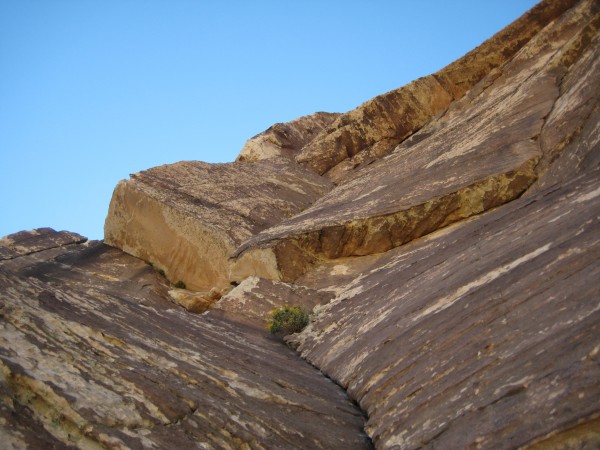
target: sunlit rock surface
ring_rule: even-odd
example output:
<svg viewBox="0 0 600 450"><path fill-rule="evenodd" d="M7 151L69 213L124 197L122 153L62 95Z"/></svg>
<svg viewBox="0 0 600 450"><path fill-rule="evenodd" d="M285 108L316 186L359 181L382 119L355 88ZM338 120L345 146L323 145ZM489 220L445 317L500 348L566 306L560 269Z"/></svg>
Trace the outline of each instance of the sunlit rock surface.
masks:
<svg viewBox="0 0 600 450"><path fill-rule="evenodd" d="M566 185L537 194L387 253L376 265L350 282L332 303L321 309L308 330L296 338L301 355L346 387L370 417L367 430L379 448L465 448L480 445L484 448L516 448L580 425L583 431L598 416L600 388L600 257L600 173L595 171Z"/></svg>
<svg viewBox="0 0 600 450"><path fill-rule="evenodd" d="M271 314L273 310L287 306L299 306L309 313L315 306L327 304L332 298L332 294L322 290L311 289L306 287L263 279L255 277L248 277L241 284L221 298L210 310L209 315L225 316L233 320L265 330L265 326L271 318Z"/></svg>
<svg viewBox="0 0 600 450"><path fill-rule="evenodd" d="M0 400L0 448L65 448L70 445L82 448L338 448L369 448L369 440L362 434L363 420L361 413L347 398L343 391L279 342L235 322L190 314L166 300L167 282L144 262L96 241L73 246L61 255L41 261L31 254L0 262ZM18 269L11 269L15 262L23 257Z"/></svg>
<svg viewBox="0 0 600 450"><path fill-rule="evenodd" d="M214 165L188 161L139 172L116 187L105 226L106 242L142 259L76 234L45 229L18 233L0 240L0 448L364 448L435 449L476 448L600 449L600 3L596 0L547 0L474 50L437 73L373 99L341 116L319 113L275 126L249 140L235 163ZM311 322L304 332L284 337L268 335L265 326L272 309L287 305L312 310Z"/></svg>
<svg viewBox="0 0 600 450"><path fill-rule="evenodd" d="M11 260L18 256L41 254L27 259L30 261L36 257L43 259L50 253L56 254L65 251L70 245L84 243L88 239L78 234L66 231L58 232L50 228L41 228L35 230L18 232L12 235L6 236L0 239L0 261Z"/></svg>
<svg viewBox="0 0 600 450"><path fill-rule="evenodd" d="M286 159L279 158L247 163L212 164L190 161L156 167L133 175L129 180L120 182L114 192L105 225L105 242L153 264L164 272L174 284L181 280L188 289L202 291L221 290L229 285L229 257L235 248L252 235L297 213L311 204L332 187L328 181Z"/></svg>
<svg viewBox="0 0 600 450"><path fill-rule="evenodd" d="M296 157L298 162L322 174L326 174L335 181L340 181L347 177L347 172L371 162L391 152L395 146L425 125L428 121L446 110L453 100L459 99L482 79L512 58L537 33L577 2L573 0L554 0L542 2L512 24L463 57L434 74L415 81L403 87L373 98L357 108L339 117L306 146Z"/></svg>
<svg viewBox="0 0 600 450"><path fill-rule="evenodd" d="M430 123L384 158L364 168L299 214L255 235L236 250L236 256L244 265L257 258L265 261L267 253L275 264L260 275L292 282L316 260L365 255L384 252L455 222L497 207L522 195L561 153L560 143L571 140L582 141L577 133L587 117L597 105L599 78L597 2L582 2L544 28L504 64L486 77L469 93L450 107L444 116Z"/></svg>
<svg viewBox="0 0 600 450"><path fill-rule="evenodd" d="M247 141L237 157L237 161L246 161L251 162L276 157L294 158L297 153L304 147L310 143L319 133L336 118L340 115L336 113L318 112L308 116L304 116L287 123L277 123L265 131L255 136Z"/></svg>

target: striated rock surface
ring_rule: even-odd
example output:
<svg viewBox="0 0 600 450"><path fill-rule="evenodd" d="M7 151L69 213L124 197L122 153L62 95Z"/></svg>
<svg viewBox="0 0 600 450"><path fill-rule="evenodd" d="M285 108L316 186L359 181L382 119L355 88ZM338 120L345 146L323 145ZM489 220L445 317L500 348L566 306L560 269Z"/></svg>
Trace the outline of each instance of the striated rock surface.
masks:
<svg viewBox="0 0 600 450"><path fill-rule="evenodd" d="M309 312L319 305L325 305L332 299L332 295L324 291L309 288L302 286L272 281L255 277L248 277L241 284L221 298L210 310L209 314L221 317L225 316L231 319L263 330L271 317L271 313L274 309L286 306L299 306Z"/></svg>
<svg viewBox="0 0 600 450"><path fill-rule="evenodd" d="M369 448L369 441L362 432L363 420L361 413L347 398L342 390L279 343L252 329L227 320L188 314L165 299L167 287L163 279L145 263L99 242L73 246L68 252L44 262L27 255L18 271L9 270L4 263L0 265L0 404L0 432L3 448L154 448Z"/></svg>
<svg viewBox="0 0 600 450"><path fill-rule="evenodd" d="M247 265L256 259L273 261L274 265L263 272L262 276L292 282L317 260L372 254L389 250L452 223L501 205L519 197L547 170L547 162L561 153L558 143L568 139L582 141L573 133L577 123L597 105L598 79L598 5L593 2L582 2L542 30L509 61L487 77L473 91L450 107L444 116L425 127L395 149L393 153L356 173L355 177L338 186L301 213L252 237L235 251L240 265ZM578 81L575 87L571 73ZM563 129L556 129L559 120ZM573 51L581 57L574 59Z"/></svg>
<svg viewBox="0 0 600 450"><path fill-rule="evenodd" d="M535 35L577 2L573 0L548 0L542 2L512 24L463 57L436 73L372 99L355 109L339 117L296 156L298 162L322 174L326 174L336 182L343 180L348 172L390 153L396 145L418 130L437 115L445 111L452 101L460 98L491 72L508 61Z"/></svg>
<svg viewBox="0 0 600 450"><path fill-rule="evenodd" d="M304 116L287 123L277 123L265 131L255 136L247 141L237 157L237 161L246 161L251 162L276 157L280 157L293 158L302 148L308 144L328 125L340 114L336 113L318 112L308 116Z"/></svg>
<svg viewBox="0 0 600 450"><path fill-rule="evenodd" d="M428 449L482 448L600 449L600 3L596 0L547 0L467 55L437 73L369 101L344 115L320 113L276 126L249 140L236 163L214 165L186 161L141 172L117 185L105 226L106 242L127 252L71 233L42 229L0 238L0 448L337 448ZM284 340L268 335L264 327L272 308L294 304L313 311L308 328Z"/></svg>
<svg viewBox="0 0 600 450"><path fill-rule="evenodd" d="M18 232L0 239L0 261L10 260L20 256L31 255L37 253L42 253L41 258L44 258L48 251L54 250L60 252L70 245L84 243L88 239L78 234L65 231L57 232L51 228L41 228L35 230Z"/></svg>
<svg viewBox="0 0 600 450"><path fill-rule="evenodd" d="M174 283L182 281L188 289L200 291L221 290L229 285L229 257L235 248L252 235L297 213L311 204L331 188L329 182L292 162L279 158L250 163L210 164L192 161L157 167L131 176L130 180L120 182L114 192L105 225L105 242L152 263Z"/></svg>
<svg viewBox="0 0 600 450"><path fill-rule="evenodd" d="M599 444L598 424L600 385L600 283L600 172L595 171L562 187L544 191L387 253L372 269L358 277L314 318L311 326L295 339L303 356L349 390L369 416L367 431L378 448L515 448L551 439L562 442L559 436L580 435L577 446L552 448L579 448L586 441L592 449Z"/></svg>

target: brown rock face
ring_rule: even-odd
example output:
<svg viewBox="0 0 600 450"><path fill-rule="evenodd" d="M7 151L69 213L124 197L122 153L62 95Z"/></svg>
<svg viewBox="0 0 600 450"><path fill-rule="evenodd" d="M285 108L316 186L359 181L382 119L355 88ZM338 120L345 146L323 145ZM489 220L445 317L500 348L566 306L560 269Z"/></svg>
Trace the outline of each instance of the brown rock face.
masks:
<svg viewBox="0 0 600 450"><path fill-rule="evenodd" d="M32 256L20 256L19 270L9 270L9 259L0 263L0 339L1 445L17 448L232 448L370 448L369 440L362 433L363 418L339 388L281 344L250 328L220 318L191 315L165 299L167 287L162 278L143 262L101 243L93 243L74 246L58 257L43 261ZM17 235L10 237L22 247L26 245Z"/></svg>
<svg viewBox="0 0 600 450"><path fill-rule="evenodd" d="M429 124L396 148L390 155L364 168L299 214L252 237L235 251L240 265L246 265L258 258L275 262L260 275L291 282L317 260L372 254L386 251L455 222L519 198L548 168L548 160L556 159L558 142L574 138L575 128L597 103L598 82L597 35L592 39L588 36L597 25L596 6L590 2L583 2L543 29L514 56L447 110L444 116ZM575 48L582 58L576 59L571 55ZM575 113L570 123L564 119ZM571 75L576 75L576 89Z"/></svg>
<svg viewBox="0 0 600 450"><path fill-rule="evenodd" d="M325 305L334 297L329 293L300 286L263 279L256 277L248 277L238 286L215 303L209 314L221 317L227 317L232 320L256 327L264 331L267 323L271 317L271 313L274 309L286 306L299 306L309 312L318 305Z"/></svg>
<svg viewBox="0 0 600 450"><path fill-rule="evenodd" d="M560 89L562 93L546 120L540 139L540 145L543 151L543 156L538 170L542 175L529 192L533 193L552 185L566 182L581 172L598 166L598 158L597 149L599 132L598 107L600 96L598 85L600 78L600 36L598 32L600 28L600 17L597 12L599 8L595 6L596 15L586 25L582 20L578 33L573 36L565 47L553 60L553 70L561 79Z"/></svg>
<svg viewBox="0 0 600 450"><path fill-rule="evenodd" d="M300 448L463 449L600 449L600 2L592 0L545 1L479 47L437 73L380 96L341 116L319 113L273 127L248 141L236 163L212 165L192 161L158 167L135 175L117 185L105 226L106 242L127 252L70 233L41 229L0 238L0 448ZM313 311L307 329L285 339L294 352L263 329L272 308L296 304Z"/></svg>
<svg viewBox="0 0 600 450"><path fill-rule="evenodd" d="M566 432L576 424L591 421L598 415L600 329L600 286L597 281L600 274L600 172L596 171L567 185L531 196L388 253L370 270L355 279L332 303L321 309L308 330L295 339L303 356L341 384L369 415L367 431L378 448L504 448L516 448L547 439L556 432Z"/></svg>
<svg viewBox="0 0 600 450"><path fill-rule="evenodd" d="M245 161L249 162L276 157L294 158L295 154L314 139L320 131L321 131L335 119L340 114L334 113L318 112L308 116L304 116L287 123L278 123L261 133L248 140L245 144L237 158L237 161Z"/></svg>
<svg viewBox="0 0 600 450"><path fill-rule="evenodd" d="M446 109L452 100L451 94L447 92L434 76L428 76L415 81L402 88L374 98L352 111L341 116L300 152L296 158L299 163L311 168L321 174L325 173L335 182L341 181L346 172L362 164L371 162L388 153L392 148L427 122L435 115Z"/></svg>
<svg viewBox="0 0 600 450"><path fill-rule="evenodd" d="M184 162L158 167L133 175L130 180L120 182L115 190L105 225L105 242L152 263L174 283L181 280L189 289L201 291L221 290L229 285L229 256L239 244L254 234L306 208L331 188L331 183L285 159L270 159L249 164L236 163L211 165L199 162Z"/></svg>
<svg viewBox="0 0 600 450"><path fill-rule="evenodd" d="M50 228L42 228L34 230L18 232L12 235L6 236L0 239L0 261L13 259L20 256L31 255L37 253L47 252L51 250L60 250L70 245L83 243L88 239L78 234L65 231L57 232Z"/></svg>
<svg viewBox="0 0 600 450"><path fill-rule="evenodd" d="M326 174L336 182L342 181L350 171L390 153L399 143L418 130L438 114L446 110L452 101L460 98L493 70L509 61L523 46L543 28L577 2L548 0L542 2L514 23L460 59L434 74L415 81L403 87L374 98L355 109L339 117L296 156L297 161L321 174Z"/></svg>

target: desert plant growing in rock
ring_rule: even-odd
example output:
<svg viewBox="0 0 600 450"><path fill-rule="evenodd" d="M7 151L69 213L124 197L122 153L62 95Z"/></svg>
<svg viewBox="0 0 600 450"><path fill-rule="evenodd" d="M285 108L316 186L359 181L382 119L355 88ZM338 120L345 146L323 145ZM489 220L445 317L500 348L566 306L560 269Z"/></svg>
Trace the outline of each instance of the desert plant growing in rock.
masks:
<svg viewBox="0 0 600 450"><path fill-rule="evenodd" d="M277 308L271 312L271 319L267 325L267 327L271 334L276 334L280 333L286 335L299 332L303 330L309 322L309 315L301 306L287 306L287 305L282 308Z"/></svg>

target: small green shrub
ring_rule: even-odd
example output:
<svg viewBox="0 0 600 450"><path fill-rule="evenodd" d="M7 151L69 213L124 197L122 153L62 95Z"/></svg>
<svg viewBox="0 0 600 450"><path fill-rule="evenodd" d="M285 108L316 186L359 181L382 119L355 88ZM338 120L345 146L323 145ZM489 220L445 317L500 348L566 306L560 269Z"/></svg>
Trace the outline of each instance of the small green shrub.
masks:
<svg viewBox="0 0 600 450"><path fill-rule="evenodd" d="M309 322L309 315L302 307L296 306L289 307L287 305L282 308L277 308L271 312L271 321L266 325L271 334L281 333L286 335L302 331Z"/></svg>
<svg viewBox="0 0 600 450"><path fill-rule="evenodd" d="M175 288L184 289L186 289L186 285L183 281L179 280L174 285Z"/></svg>

